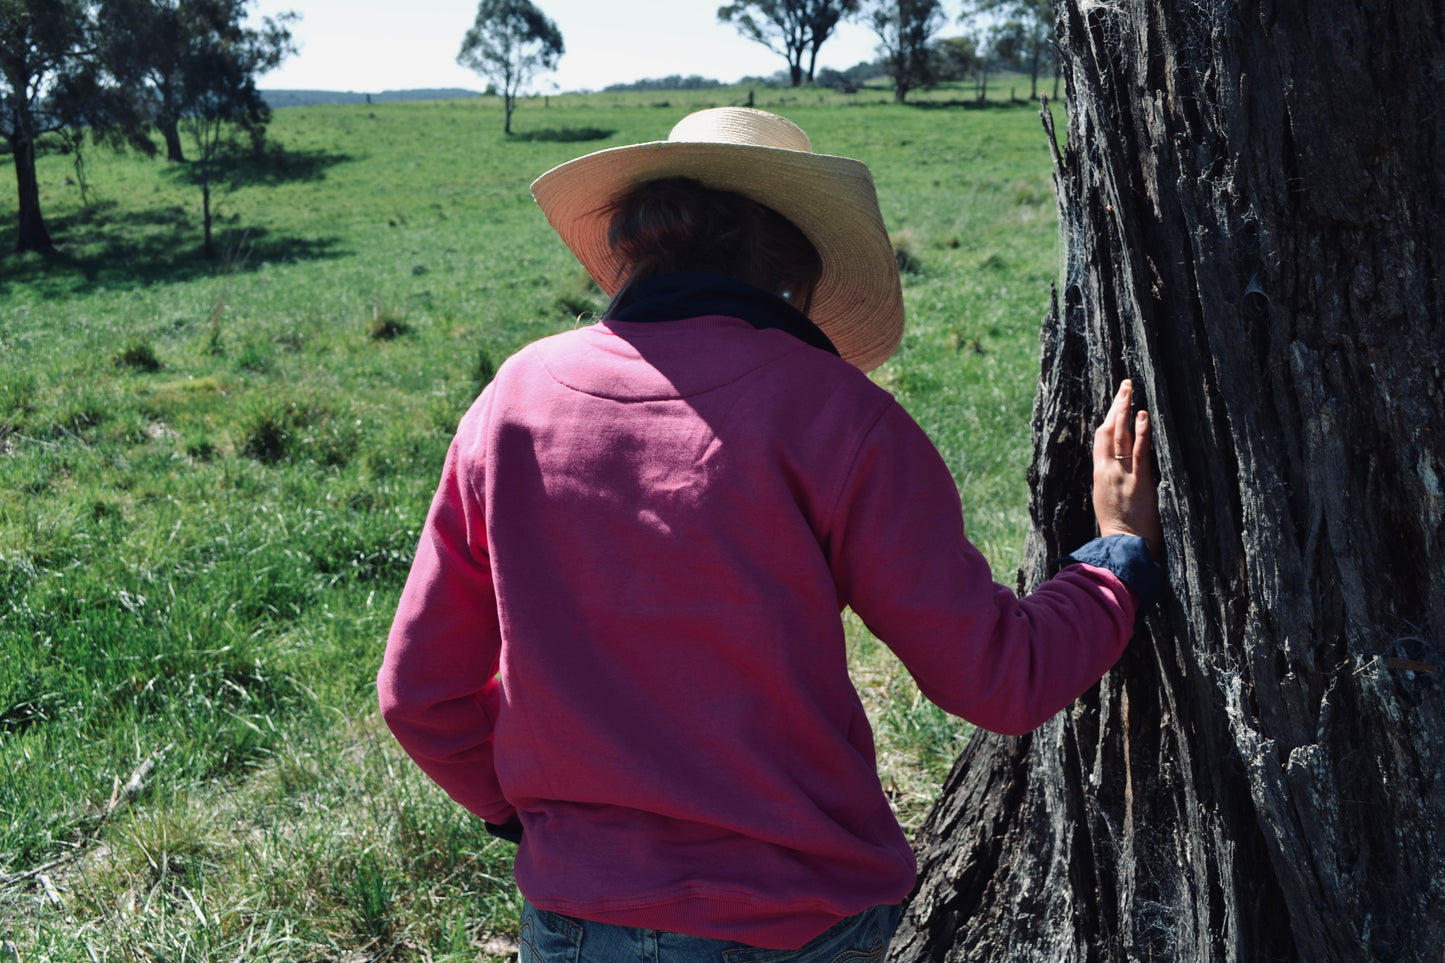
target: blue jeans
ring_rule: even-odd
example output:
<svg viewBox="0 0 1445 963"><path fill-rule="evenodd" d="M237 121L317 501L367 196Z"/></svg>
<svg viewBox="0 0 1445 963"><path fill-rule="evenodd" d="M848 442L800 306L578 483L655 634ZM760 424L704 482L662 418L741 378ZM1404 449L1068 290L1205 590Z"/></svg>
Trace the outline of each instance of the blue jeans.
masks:
<svg viewBox="0 0 1445 963"><path fill-rule="evenodd" d="M523 910L519 932L520 963L881 963L901 913L899 906L876 906L839 922L799 950L775 950L758 948L743 943L586 921L539 909L526 902Z"/></svg>

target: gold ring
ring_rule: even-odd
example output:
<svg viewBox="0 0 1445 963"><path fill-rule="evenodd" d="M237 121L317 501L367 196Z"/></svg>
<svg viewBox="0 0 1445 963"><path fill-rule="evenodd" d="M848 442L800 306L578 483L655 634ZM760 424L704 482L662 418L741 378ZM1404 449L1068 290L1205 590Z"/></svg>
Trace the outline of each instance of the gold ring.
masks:
<svg viewBox="0 0 1445 963"><path fill-rule="evenodd" d="M1129 457L1126 455L1114 455L1115 460L1122 461Z"/></svg>

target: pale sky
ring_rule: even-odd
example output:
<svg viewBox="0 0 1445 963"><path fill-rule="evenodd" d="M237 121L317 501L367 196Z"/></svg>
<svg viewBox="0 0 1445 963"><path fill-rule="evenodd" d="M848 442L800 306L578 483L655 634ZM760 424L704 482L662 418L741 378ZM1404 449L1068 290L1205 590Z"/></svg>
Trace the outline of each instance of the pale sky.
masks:
<svg viewBox="0 0 1445 963"><path fill-rule="evenodd" d="M258 80L261 89L319 89L376 93L383 90L434 87L486 88L486 80L454 62L463 37L475 18L478 0L258 0L251 8L253 15L268 16L290 9L302 15L291 30L301 52ZM727 83L749 75L767 76L787 66L784 58L759 44L743 39L731 25L717 22L716 11L722 0L533 0L560 29L567 49L554 73L540 76L533 85L536 92L600 89L612 83L677 74L710 77ZM875 57L876 37L861 24L843 24L820 50L818 65L842 69Z"/></svg>

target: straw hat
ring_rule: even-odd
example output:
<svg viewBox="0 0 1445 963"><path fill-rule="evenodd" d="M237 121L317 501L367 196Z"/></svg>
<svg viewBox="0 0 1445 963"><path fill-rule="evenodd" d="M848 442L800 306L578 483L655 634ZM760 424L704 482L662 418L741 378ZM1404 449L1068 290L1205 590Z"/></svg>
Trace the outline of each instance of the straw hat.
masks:
<svg viewBox="0 0 1445 963"><path fill-rule="evenodd" d="M707 187L738 193L771 208L791 221L811 240L822 260L822 274L811 303L811 318L824 331L845 359L866 372L883 363L899 346L903 325L903 308L898 271L869 170L863 163L848 158L813 153L805 132L776 114L750 108L722 107L695 112L677 123L667 140L614 148L592 153L548 171L532 183L531 191L551 224L601 288L611 296L621 284L623 268L607 244L607 205L623 192L640 183L667 177L690 177Z"/></svg>

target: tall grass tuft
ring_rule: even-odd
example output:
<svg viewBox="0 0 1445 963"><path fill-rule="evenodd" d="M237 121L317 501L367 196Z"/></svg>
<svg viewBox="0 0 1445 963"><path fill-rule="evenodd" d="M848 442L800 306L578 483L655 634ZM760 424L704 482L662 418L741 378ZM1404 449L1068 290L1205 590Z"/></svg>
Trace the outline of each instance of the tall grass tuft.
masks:
<svg viewBox="0 0 1445 963"><path fill-rule="evenodd" d="M367 327L368 337L375 341L390 341L409 333L411 329L405 321L405 315L396 309L377 302L373 306L371 319Z"/></svg>
<svg viewBox="0 0 1445 963"><path fill-rule="evenodd" d="M585 270L579 269L573 272L572 281L557 297L556 305L561 314L579 323L587 323L600 317L606 305L606 298L601 289Z"/></svg>
<svg viewBox="0 0 1445 963"><path fill-rule="evenodd" d="M394 870L373 850L368 849L354 859L343 863L340 869L342 876L339 889L340 898L351 908L358 934L365 940L387 940L396 930L397 886Z"/></svg>
<svg viewBox="0 0 1445 963"><path fill-rule="evenodd" d="M239 449L242 454L268 466L299 460L307 460L324 467L337 467L347 464L361 442L353 425L348 425L327 402L276 395L257 400L242 417L238 427Z"/></svg>
<svg viewBox="0 0 1445 963"><path fill-rule="evenodd" d="M115 366L119 368L127 368L146 373L153 373L162 369L163 365L156 356L151 346L147 344L132 344L121 351L115 358Z"/></svg>
<svg viewBox="0 0 1445 963"><path fill-rule="evenodd" d="M904 229L893 233L890 238L893 249L895 262L901 274L906 275L916 275L924 273L923 263L917 249L918 243L912 230Z"/></svg>

